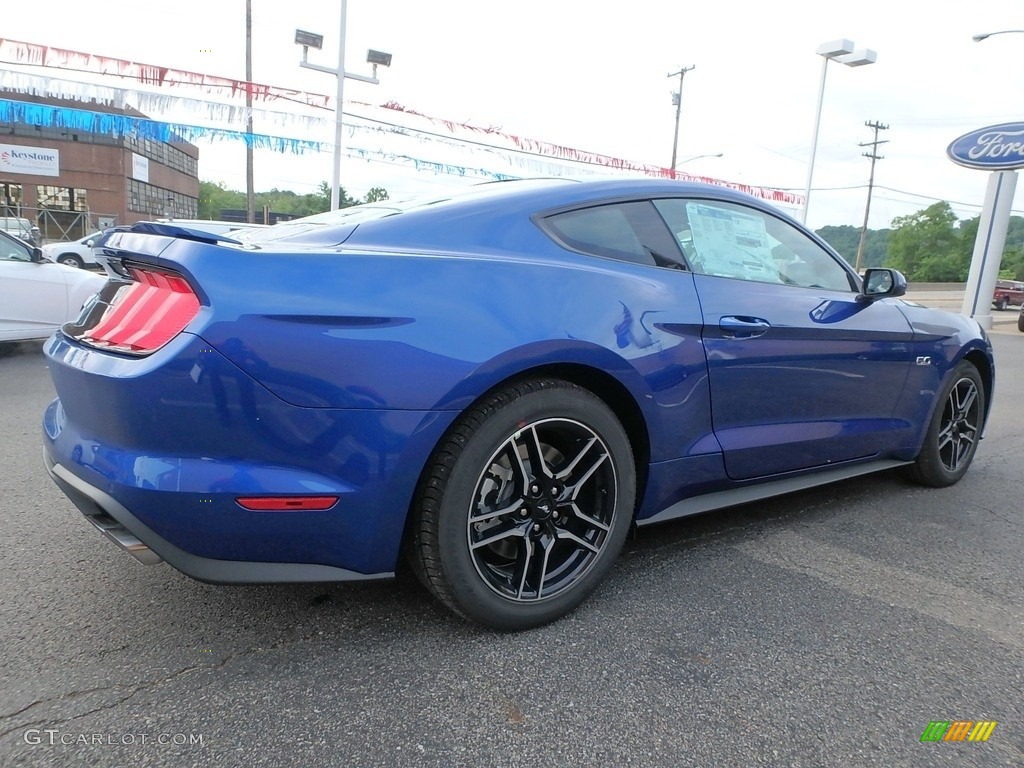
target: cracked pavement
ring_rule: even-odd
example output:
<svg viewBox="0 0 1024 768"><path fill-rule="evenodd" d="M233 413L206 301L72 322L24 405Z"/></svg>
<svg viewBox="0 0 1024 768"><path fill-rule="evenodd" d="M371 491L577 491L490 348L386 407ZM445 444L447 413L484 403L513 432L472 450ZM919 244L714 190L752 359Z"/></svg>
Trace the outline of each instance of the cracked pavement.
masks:
<svg viewBox="0 0 1024 768"><path fill-rule="evenodd" d="M96 532L47 478L40 457L39 418L53 391L37 345L20 345L0 357L0 525L0 766L516 766L520 765L1013 766L1024 764L1024 655L1021 475L1024 468L1024 412L1018 392L1024 376L1024 334L994 334L998 368L993 419L974 466L959 486L942 491L918 488L891 472L639 531L604 585L580 610L554 625L509 636L466 625L436 606L410 576L375 584L226 587L197 584L165 566L142 567ZM999 724L985 744L919 743L930 720L996 720ZM199 736L202 744L172 742Z"/></svg>

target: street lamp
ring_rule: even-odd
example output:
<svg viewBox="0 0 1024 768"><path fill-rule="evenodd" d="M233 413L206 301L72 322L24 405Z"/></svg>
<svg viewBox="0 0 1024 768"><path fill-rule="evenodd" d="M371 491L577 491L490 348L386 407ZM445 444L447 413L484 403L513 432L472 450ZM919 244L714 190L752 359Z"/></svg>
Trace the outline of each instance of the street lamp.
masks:
<svg viewBox="0 0 1024 768"><path fill-rule="evenodd" d="M806 224L809 201L811 190L826 77L829 60L834 60L847 66L856 67L874 63L877 59L877 53L869 49L854 50L854 42L844 39L840 39L821 44L815 53L823 57L823 61L812 138L805 194L805 200L802 212L801 222Z"/></svg>
<svg viewBox="0 0 1024 768"><path fill-rule="evenodd" d="M1024 33L1024 30L1003 30L987 33L983 33L972 36L972 40L979 42L995 35L1017 33Z"/></svg>
<svg viewBox="0 0 1024 768"><path fill-rule="evenodd" d="M346 72L344 67L345 51L347 0L340 0L340 15L338 65L334 68L314 64L307 61L309 47L322 49L323 35L296 29L295 43L303 47L303 56L300 66L306 68L335 75L337 79L334 152L331 192L331 210L338 210L339 204L340 170L342 149L343 91L344 79L349 78L373 84L379 84L376 74L378 65L388 67L391 62L391 54L372 50L368 51L367 62L373 65L373 76L367 76Z"/></svg>

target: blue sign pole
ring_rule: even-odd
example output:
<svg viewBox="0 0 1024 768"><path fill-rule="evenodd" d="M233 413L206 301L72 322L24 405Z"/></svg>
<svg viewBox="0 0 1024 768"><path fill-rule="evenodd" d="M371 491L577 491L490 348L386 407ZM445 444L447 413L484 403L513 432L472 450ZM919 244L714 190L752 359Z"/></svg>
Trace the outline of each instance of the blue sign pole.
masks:
<svg viewBox="0 0 1024 768"><path fill-rule="evenodd" d="M990 174L984 205L981 215L962 307L961 313L975 319L984 329L991 329L993 323L992 310L992 300L999 272L1017 180L1017 171L997 171Z"/></svg>

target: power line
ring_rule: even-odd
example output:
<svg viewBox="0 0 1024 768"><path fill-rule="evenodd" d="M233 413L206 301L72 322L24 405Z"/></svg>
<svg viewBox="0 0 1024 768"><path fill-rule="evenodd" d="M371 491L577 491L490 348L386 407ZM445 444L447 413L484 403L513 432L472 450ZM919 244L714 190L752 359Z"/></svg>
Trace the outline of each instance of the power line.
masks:
<svg viewBox="0 0 1024 768"><path fill-rule="evenodd" d="M981 209L984 205L953 200L948 198L936 197L894 188L878 184L874 184L875 189L880 189L921 199L937 202L946 202L952 206ZM817 192L832 191L849 191L867 188L868 184L861 184L837 187L819 187L812 190ZM880 198L891 202L915 204L909 201L877 196ZM779 191L796 191L800 188L786 188L778 187ZM1024 209L1012 209L1013 213L1024 215Z"/></svg>

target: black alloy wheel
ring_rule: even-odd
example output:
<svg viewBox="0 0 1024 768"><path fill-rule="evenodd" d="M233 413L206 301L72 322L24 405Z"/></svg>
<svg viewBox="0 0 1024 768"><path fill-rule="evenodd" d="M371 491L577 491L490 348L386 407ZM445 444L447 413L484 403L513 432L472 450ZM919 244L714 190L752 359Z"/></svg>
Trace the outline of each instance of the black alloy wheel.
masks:
<svg viewBox="0 0 1024 768"><path fill-rule="evenodd" d="M478 575L496 593L514 601L535 601L551 597L571 587L590 569L605 544L615 510L617 479L608 447L594 431L582 423L566 419L547 419L531 423L511 435L490 458L477 484L467 522L467 541Z"/></svg>
<svg viewBox="0 0 1024 768"><path fill-rule="evenodd" d="M938 487L952 485L962 478L974 458L980 440L985 412L985 393L978 370L969 361L961 361L954 370L936 406L921 453L911 468L911 477L922 484Z"/></svg>
<svg viewBox="0 0 1024 768"><path fill-rule="evenodd" d="M457 614L491 627L505 630L522 629L551 621L574 609L597 585L616 559L632 520L635 503L635 471L629 439L613 413L598 397L572 384L554 379L525 381L502 390L467 411L438 448L418 492L408 550L413 568L430 591Z"/></svg>

